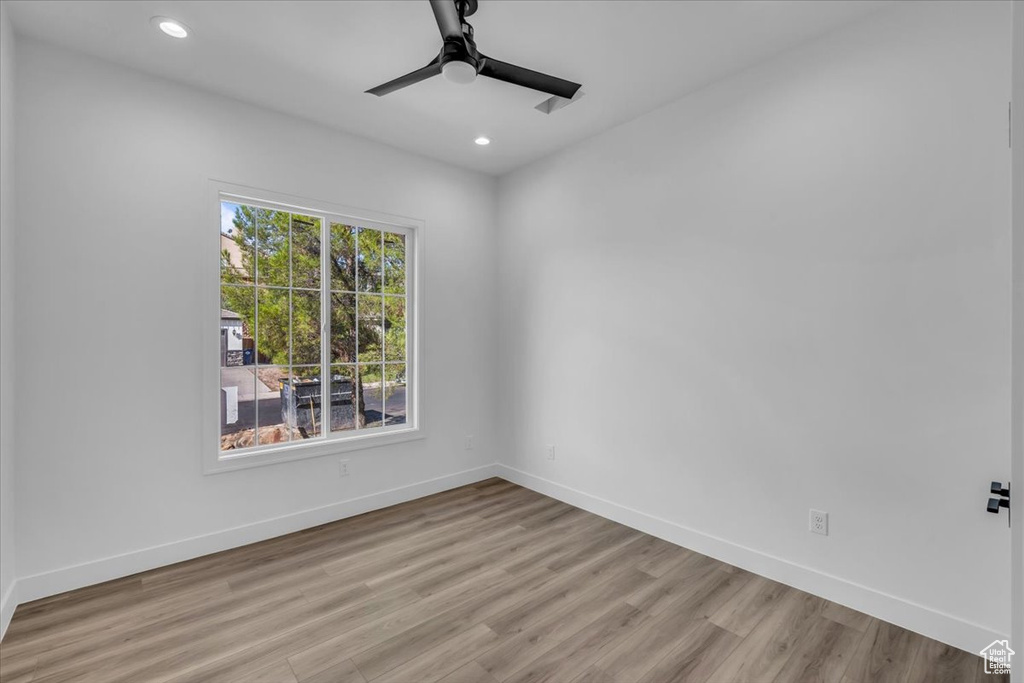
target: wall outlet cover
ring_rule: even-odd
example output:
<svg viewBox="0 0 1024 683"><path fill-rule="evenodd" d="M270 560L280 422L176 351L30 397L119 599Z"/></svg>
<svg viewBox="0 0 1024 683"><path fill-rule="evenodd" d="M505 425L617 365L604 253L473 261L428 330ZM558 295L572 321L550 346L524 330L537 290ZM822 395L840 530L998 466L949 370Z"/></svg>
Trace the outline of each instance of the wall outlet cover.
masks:
<svg viewBox="0 0 1024 683"><path fill-rule="evenodd" d="M809 530L813 533L828 536L828 512L811 509L809 517Z"/></svg>

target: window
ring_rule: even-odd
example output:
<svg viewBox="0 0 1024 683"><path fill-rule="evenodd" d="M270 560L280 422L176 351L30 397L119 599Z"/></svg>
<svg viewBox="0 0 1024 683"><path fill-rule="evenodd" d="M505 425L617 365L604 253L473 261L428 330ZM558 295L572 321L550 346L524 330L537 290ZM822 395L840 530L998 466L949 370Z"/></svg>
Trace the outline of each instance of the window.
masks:
<svg viewBox="0 0 1024 683"><path fill-rule="evenodd" d="M412 313L415 226L400 226L227 194L219 193L219 244L220 346L218 355L219 443L214 470L292 459L394 441L415 431Z"/></svg>

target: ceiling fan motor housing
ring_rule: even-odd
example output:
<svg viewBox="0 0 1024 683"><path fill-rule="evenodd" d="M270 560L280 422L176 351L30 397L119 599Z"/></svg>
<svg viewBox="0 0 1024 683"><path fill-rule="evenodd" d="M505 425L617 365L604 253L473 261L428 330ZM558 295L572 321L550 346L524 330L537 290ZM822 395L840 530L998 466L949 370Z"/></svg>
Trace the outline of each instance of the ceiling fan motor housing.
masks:
<svg viewBox="0 0 1024 683"><path fill-rule="evenodd" d="M473 27L462 18L461 25L463 34L462 40L454 39L446 39L443 44L442 49L438 57L443 77L450 82L458 84L468 84L473 82L484 65L484 59L477 51L473 35ZM460 13L463 8L460 3Z"/></svg>
<svg viewBox="0 0 1024 683"><path fill-rule="evenodd" d="M483 59L477 51L475 45L472 41L471 33L466 33L466 43L452 40L444 42L439 58L442 67L450 62L456 61L470 64L478 74L483 65Z"/></svg>

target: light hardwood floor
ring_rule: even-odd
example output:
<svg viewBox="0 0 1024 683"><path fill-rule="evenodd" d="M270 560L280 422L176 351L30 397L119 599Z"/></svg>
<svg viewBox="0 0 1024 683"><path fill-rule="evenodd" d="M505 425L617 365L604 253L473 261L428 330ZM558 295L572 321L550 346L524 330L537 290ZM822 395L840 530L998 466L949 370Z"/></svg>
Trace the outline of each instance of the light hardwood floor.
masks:
<svg viewBox="0 0 1024 683"><path fill-rule="evenodd" d="M497 478L368 514L19 606L0 648L0 679L5 683L101 682L376 683L665 683L679 681L801 681L942 683L999 680L982 672L981 658L595 516Z"/></svg>

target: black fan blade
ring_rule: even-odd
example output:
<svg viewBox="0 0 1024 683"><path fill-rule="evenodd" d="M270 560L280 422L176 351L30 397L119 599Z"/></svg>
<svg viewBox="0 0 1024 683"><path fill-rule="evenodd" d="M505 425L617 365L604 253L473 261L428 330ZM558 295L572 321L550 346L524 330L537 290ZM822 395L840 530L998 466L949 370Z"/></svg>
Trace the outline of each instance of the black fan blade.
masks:
<svg viewBox="0 0 1024 683"><path fill-rule="evenodd" d="M484 64L479 73L482 75L568 99L574 96L582 85L511 64L488 57L484 57Z"/></svg>
<svg viewBox="0 0 1024 683"><path fill-rule="evenodd" d="M444 40L457 39L461 41L464 40L462 25L455 2L455 0L429 0L441 34Z"/></svg>
<svg viewBox="0 0 1024 683"><path fill-rule="evenodd" d="M441 63L436 59L424 67L366 91L366 93L382 96L427 79L433 76L441 74Z"/></svg>

